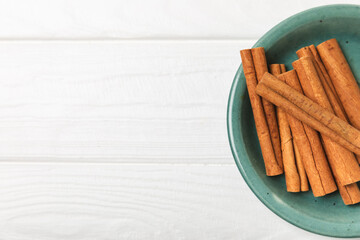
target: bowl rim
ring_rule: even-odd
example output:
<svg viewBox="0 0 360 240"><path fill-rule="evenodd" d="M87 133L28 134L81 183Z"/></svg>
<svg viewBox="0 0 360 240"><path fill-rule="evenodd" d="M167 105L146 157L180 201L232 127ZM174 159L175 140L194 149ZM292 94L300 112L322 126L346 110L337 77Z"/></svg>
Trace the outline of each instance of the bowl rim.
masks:
<svg viewBox="0 0 360 240"><path fill-rule="evenodd" d="M252 169L245 169L240 160L242 158L247 158L246 150L244 147L244 143L242 137L236 144L233 132L233 125L232 121L236 120L239 121L239 116L234 116L232 112L235 99L234 97L238 86L240 84L240 89L246 89L245 83L240 83L240 77L243 74L242 65L240 65L233 80L230 91L227 108L227 126L228 138L232 154L236 165L248 186L261 202L274 213L286 221L300 228L313 233L333 237L340 237L345 238L360 237L360 233L352 233L351 231L347 231L349 227L348 224L331 223L315 219L304 214L298 216L310 220L314 224L304 224L304 221L295 221L294 217L288 217L285 211L280 210L281 206L274 201L266 199L258 189L265 186L260 182L250 181L247 171L254 173ZM298 13L282 21L267 32L258 40L252 48L263 46L265 49L273 44L295 26L303 25L310 22L317 21L328 18L340 17L343 18L359 18L360 5L350 4L334 4L330 5L326 5L313 8ZM242 145L239 152L234 145ZM241 125L238 131L242 132ZM241 112L241 108L237 112Z"/></svg>

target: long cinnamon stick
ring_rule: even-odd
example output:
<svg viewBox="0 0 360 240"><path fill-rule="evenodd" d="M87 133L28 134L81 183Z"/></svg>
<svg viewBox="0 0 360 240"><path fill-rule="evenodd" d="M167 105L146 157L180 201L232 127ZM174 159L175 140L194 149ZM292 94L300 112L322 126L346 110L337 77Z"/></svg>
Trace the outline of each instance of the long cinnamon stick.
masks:
<svg viewBox="0 0 360 240"><path fill-rule="evenodd" d="M336 39L331 39L324 42L317 46L317 49L329 75L339 97L350 121L356 128L360 129L360 90L355 78L347 61Z"/></svg>
<svg viewBox="0 0 360 240"><path fill-rule="evenodd" d="M350 184L356 182L360 180L360 168L354 154L336 143L328 137L322 134L322 138L324 142L324 145L328 158L333 170L336 169L339 181L341 185L345 185ZM313 59L309 57L303 57L293 63L293 66L296 70L299 76L300 81L305 94L308 97L329 111L334 113L333 108L323 87L319 76L314 63Z"/></svg>
<svg viewBox="0 0 360 240"><path fill-rule="evenodd" d="M252 108L258 137L264 161L266 173L269 176L273 176L278 175L283 173L282 169L279 165L276 159L266 119L261 99L256 93L255 90L257 85L257 81L254 64L250 48L245 50L240 51L242 62L242 64L246 80L247 87Z"/></svg>
<svg viewBox="0 0 360 240"><path fill-rule="evenodd" d="M280 142L280 138L277 120L276 117L275 106L271 103L266 100L267 99L262 99L263 106L269 130L274 151L276 158L280 168L283 168L282 154L281 149ZM267 62L266 60L265 51L263 47L259 47L251 49L251 53L253 58L256 74L257 79L260 80L264 74L264 73L268 72Z"/></svg>
<svg viewBox="0 0 360 240"><path fill-rule="evenodd" d="M293 141L294 153L295 151L295 157L297 168L300 178L301 191L303 192L305 191L309 191L309 186L308 181L303 163L302 162L300 154L296 145L295 141ZM285 73L286 71L286 69L285 64L280 64L281 73ZM277 108L280 109L282 108Z"/></svg>
<svg viewBox="0 0 360 240"><path fill-rule="evenodd" d="M287 121L286 113L279 108L277 112L279 125L282 153L286 184L288 192L300 192L300 177L298 173L295 158L292 141L292 138L288 120Z"/></svg>
<svg viewBox="0 0 360 240"><path fill-rule="evenodd" d="M262 79L256 88L256 93L279 107L283 108L288 113L321 133L328 136L333 140L353 152L360 154L360 131L356 129L330 112L320 106L305 96L289 86L269 73L265 73Z"/></svg>
<svg viewBox="0 0 360 240"><path fill-rule="evenodd" d="M285 112L281 108L277 108L276 110L279 127L281 148L286 184L288 192L299 192L301 189L300 177L297 168L296 164L292 137L288 121ZM270 72L276 76L281 74L282 70L280 64L270 64Z"/></svg>
<svg viewBox="0 0 360 240"><path fill-rule="evenodd" d="M298 149L307 174L313 193L315 197L324 195L335 191L337 188L334 180L323 149L321 143L319 136L316 131L315 131L307 125L302 123L294 117L288 114L287 116L296 145L302 147ZM302 91L295 69L283 74L279 75L279 79L285 82L297 91L301 93Z"/></svg>

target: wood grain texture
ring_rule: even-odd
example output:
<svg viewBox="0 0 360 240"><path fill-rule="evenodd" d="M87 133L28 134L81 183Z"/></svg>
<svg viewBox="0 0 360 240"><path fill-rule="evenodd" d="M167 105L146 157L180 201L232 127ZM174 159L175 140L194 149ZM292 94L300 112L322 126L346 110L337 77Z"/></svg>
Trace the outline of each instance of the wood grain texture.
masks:
<svg viewBox="0 0 360 240"><path fill-rule="evenodd" d="M205 165L124 165L44 164L0 164L0 239L13 240L46 240L51 239L84 240L92 239L103 240L115 240L172 239L176 240L187 239L207 239L211 240L226 239L324 239L297 228L287 223L268 210L252 193L243 181L235 166Z"/></svg>
<svg viewBox="0 0 360 240"><path fill-rule="evenodd" d="M232 163L227 137L226 124L226 109L229 90L240 61L239 49L251 47L253 41L208 42L204 41L174 42L155 41L99 42L84 41L78 42L48 42L44 41L18 42L9 41L0 43L0 161L55 161L116 162L137 163L141 162L180 163Z"/></svg>
<svg viewBox="0 0 360 240"><path fill-rule="evenodd" d="M340 3L336 0L317 1L305 0L284 1L280 0L267 1L255 0L240 0L211 1L201 0L196 1L186 0L180 1L154 0L150 1L138 0L127 1L109 0L96 1L80 0L75 1L59 0L54 0L50 2L46 0L35 0L31 1L17 0L10 1L0 1L0 38L17 39L145 39L257 39L279 22L292 15L309 8L329 4ZM359 4L359 0L343 0L341 3Z"/></svg>

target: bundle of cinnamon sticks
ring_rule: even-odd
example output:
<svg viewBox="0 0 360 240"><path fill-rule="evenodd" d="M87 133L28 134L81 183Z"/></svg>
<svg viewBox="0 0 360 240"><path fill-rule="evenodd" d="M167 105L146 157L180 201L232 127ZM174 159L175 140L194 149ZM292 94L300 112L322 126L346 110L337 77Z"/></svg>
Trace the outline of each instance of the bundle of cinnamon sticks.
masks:
<svg viewBox="0 0 360 240"><path fill-rule="evenodd" d="M360 178L360 89L348 63L336 39L330 39L320 44L316 47L313 45L302 48L295 53L300 58L292 63L294 70L286 71L284 64L272 64L268 66L264 48L245 49L240 51L245 78L252 108L257 132L265 165L266 174L271 177L285 173L287 192L298 192L309 191L310 186L314 197L320 197L338 190L346 206L360 202L360 191L357 184Z"/></svg>

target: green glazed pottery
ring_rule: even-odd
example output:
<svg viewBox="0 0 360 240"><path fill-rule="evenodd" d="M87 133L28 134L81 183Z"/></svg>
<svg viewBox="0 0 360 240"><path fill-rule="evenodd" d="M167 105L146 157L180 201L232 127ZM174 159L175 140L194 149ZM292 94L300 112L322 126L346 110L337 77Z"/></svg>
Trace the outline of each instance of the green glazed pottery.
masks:
<svg viewBox="0 0 360 240"><path fill-rule="evenodd" d="M303 193L287 193L285 184L284 175L273 177L266 176L264 165L257 136L242 67L240 66L234 79L229 98L227 118L229 140L235 161L244 179L255 194L266 206L283 219L299 227L312 232L324 235L338 237L360 237L360 204L349 206L345 206L338 191L325 197L315 198L310 191ZM316 45L326 40L333 38L337 39L352 69L356 79L360 80L360 5L329 5L308 10L295 15L285 20L266 33L253 47L265 47L268 63L285 63L288 70L292 69L291 64L297 57L295 52L302 47L312 44Z"/></svg>

